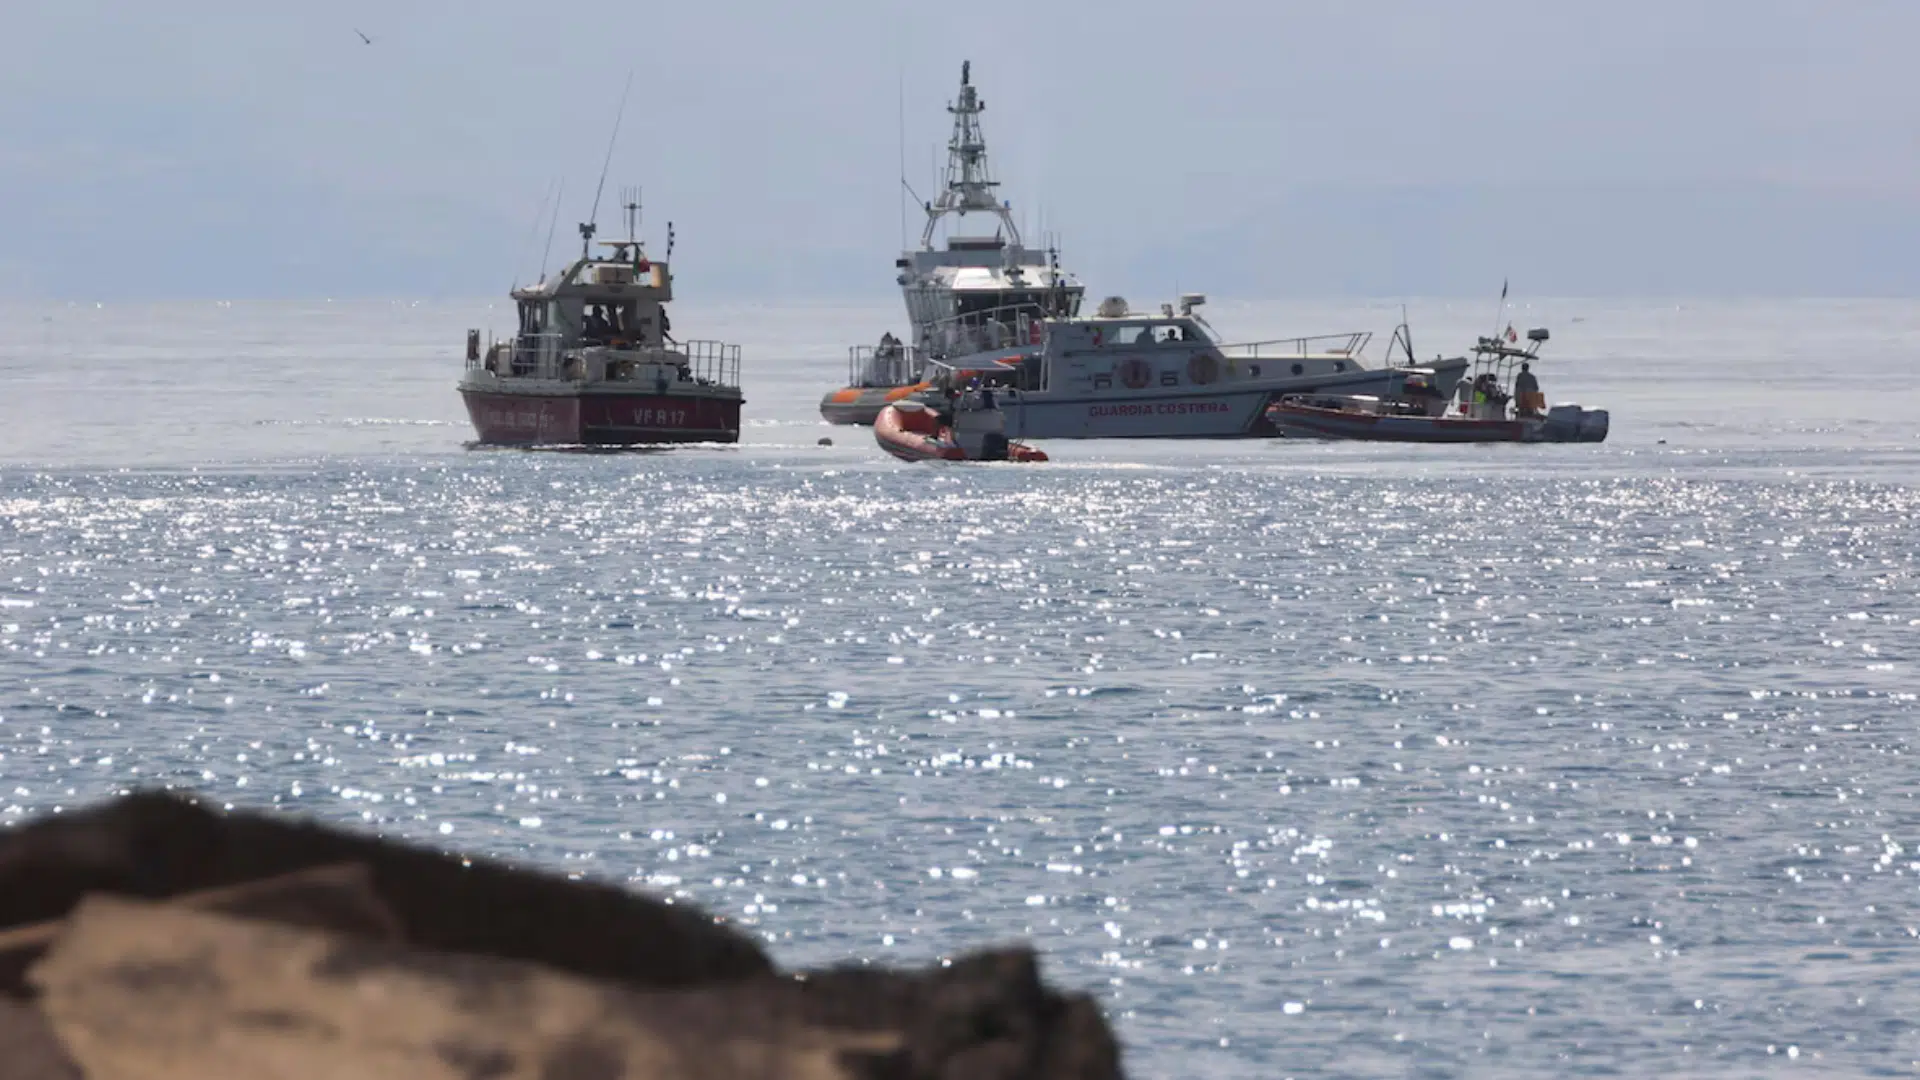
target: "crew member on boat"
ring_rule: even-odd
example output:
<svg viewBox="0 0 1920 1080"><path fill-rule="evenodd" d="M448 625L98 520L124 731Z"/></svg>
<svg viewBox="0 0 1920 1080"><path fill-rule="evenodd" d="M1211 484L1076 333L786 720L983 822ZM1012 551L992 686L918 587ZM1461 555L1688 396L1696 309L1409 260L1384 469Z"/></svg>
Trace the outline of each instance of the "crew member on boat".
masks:
<svg viewBox="0 0 1920 1080"><path fill-rule="evenodd" d="M1504 407L1508 397L1500 390L1496 377L1490 372L1484 372L1475 379L1473 387L1475 403L1479 405L1489 404Z"/></svg>
<svg viewBox="0 0 1920 1080"><path fill-rule="evenodd" d="M597 306L588 310L583 321L581 332L581 338L583 342L599 344L603 343L607 335L607 326L599 308Z"/></svg>
<svg viewBox="0 0 1920 1080"><path fill-rule="evenodd" d="M1516 413L1521 416L1538 416L1536 403L1539 399L1540 390L1537 378L1531 372L1529 363L1523 361L1514 382Z"/></svg>

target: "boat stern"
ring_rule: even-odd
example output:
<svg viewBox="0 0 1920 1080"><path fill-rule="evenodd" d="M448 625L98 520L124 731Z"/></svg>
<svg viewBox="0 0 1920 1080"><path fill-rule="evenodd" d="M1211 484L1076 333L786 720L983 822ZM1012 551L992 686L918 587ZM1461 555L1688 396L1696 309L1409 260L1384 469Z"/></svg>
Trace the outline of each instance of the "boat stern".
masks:
<svg viewBox="0 0 1920 1080"><path fill-rule="evenodd" d="M1550 407L1540 427L1543 441L1597 443L1604 442L1609 434L1610 416L1607 410L1588 410L1576 404L1563 404Z"/></svg>

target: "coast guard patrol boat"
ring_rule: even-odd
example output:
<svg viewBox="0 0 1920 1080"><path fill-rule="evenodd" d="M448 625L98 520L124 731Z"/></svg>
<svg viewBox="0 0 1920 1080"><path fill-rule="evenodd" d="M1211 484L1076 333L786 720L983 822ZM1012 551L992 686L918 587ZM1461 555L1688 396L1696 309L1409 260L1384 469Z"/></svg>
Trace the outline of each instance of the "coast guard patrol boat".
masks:
<svg viewBox="0 0 1920 1080"><path fill-rule="evenodd" d="M970 63L963 63L959 96L949 107L953 122L943 189L936 199L923 205L926 220L919 247L905 252L895 263L911 326L911 341L900 341L888 332L877 346L856 346L850 350L848 385L824 396L821 415L835 424L871 424L884 406L928 389L924 379L929 361L947 362L1039 344L1039 321L1077 315L1085 291L1079 280L1060 269L1058 251L1025 246L1008 204L997 196L979 118L985 106L970 78ZM965 235L949 231L943 248L935 245L942 226L956 229L969 213L992 220L991 235Z"/></svg>
<svg viewBox="0 0 1920 1080"><path fill-rule="evenodd" d="M1418 366L1371 366L1362 354L1372 334L1359 332L1224 344L1195 309L1206 302L1201 294L1186 294L1156 314L1133 313L1119 296L1105 300L1093 317L1052 319L1022 316L1015 324L1016 337L1030 336L1040 344L978 353L956 361L928 360L926 401L950 400L984 389L1003 416L1006 439L1092 438L1267 437L1278 433L1268 409L1286 396L1304 393L1387 395L1400 393L1410 375L1448 395L1468 367L1466 358L1440 359Z"/></svg>

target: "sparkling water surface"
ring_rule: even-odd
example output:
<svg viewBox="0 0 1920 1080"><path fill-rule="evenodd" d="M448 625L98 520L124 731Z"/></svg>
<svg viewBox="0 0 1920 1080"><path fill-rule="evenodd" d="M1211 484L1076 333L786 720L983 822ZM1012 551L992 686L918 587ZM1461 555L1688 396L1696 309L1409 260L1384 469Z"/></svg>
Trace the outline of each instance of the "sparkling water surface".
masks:
<svg viewBox="0 0 1920 1080"><path fill-rule="evenodd" d="M790 966L858 959L904 964L1024 938L1043 951L1049 978L1099 997L1140 1076L1911 1074L1919 1057L1920 809L1914 805L1920 400L1907 377L1920 335L1915 304L1551 301L1508 317L1556 331L1539 371L1549 397L1613 410L1611 441L1578 447L1393 447L1286 442L1054 443L1047 466L905 466L813 410L843 370L844 345L897 323L891 308L686 309L675 323L746 344L750 422L741 446L623 454L474 451L452 386L465 326L505 322L500 304L0 306L0 811L11 821L161 782L640 886L724 914ZM1391 326L1398 305L1218 305L1213 320L1233 338ZM1422 354L1486 333L1491 304L1411 303Z"/></svg>

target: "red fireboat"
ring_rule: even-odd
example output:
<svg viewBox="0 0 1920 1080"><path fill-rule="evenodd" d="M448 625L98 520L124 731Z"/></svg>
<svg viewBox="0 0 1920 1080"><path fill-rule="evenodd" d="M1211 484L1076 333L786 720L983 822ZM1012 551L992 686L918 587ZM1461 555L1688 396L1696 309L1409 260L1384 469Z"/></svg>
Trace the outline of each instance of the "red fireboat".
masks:
<svg viewBox="0 0 1920 1080"><path fill-rule="evenodd" d="M480 330L467 332L466 369L459 388L481 445L536 446L622 446L686 443L737 443L743 397L739 384L740 347L715 341L674 341L665 305L673 299L669 262L649 260L635 234L639 206L628 202L629 239L600 242L607 254L593 255L594 224L581 223L582 255L557 276L511 292L520 325L512 336L482 345ZM673 242L669 225L668 256Z"/></svg>

